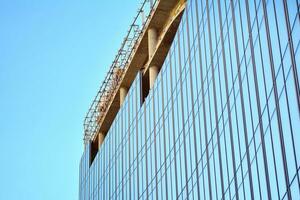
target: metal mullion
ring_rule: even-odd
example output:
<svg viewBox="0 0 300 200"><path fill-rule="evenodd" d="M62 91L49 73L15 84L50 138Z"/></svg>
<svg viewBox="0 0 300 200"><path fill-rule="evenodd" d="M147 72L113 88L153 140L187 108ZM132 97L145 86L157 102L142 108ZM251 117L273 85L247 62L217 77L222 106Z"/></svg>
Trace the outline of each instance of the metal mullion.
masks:
<svg viewBox="0 0 300 200"><path fill-rule="evenodd" d="M246 76L247 88L248 96L248 100L250 104L250 109L251 121L253 132L254 130L253 119L252 111L251 98L249 82L248 69L248 62L246 57L246 53L248 46L249 39L248 38L247 43L245 46L244 32L242 28L244 26L242 21L241 8L239 0L238 2L239 12L240 24L242 35L243 53L245 67L246 71L245 72ZM254 199L253 189L252 174L251 166L248 166L249 173L251 176L249 180L250 180L252 185L251 192L251 198ZM258 165L258 161L256 157L256 164L258 176L258 180L259 178ZM249 27L251 30L251 25L250 20L249 18ZM246 150L250 148L246 147L249 145L247 143L245 146ZM242 173L243 175L243 165L241 165ZM254 140L254 147L256 150L256 145ZM239 149L240 147L240 138L239 140ZM259 188L260 186L260 180L259 182ZM253 133L253 138L254 136L254 132ZM259 116L257 117L260 117L260 113ZM253 58L252 55L251 58ZM238 124L238 119L237 122ZM241 155L241 150L240 153ZM244 183L243 186L244 188ZM261 192L260 195L261 197ZM251 41L252 43L252 40ZM243 61L243 58L242 59ZM250 58L249 59L250 61ZM245 127L244 128L245 130ZM247 140L248 142L248 139ZM245 191L244 192L245 194Z"/></svg>
<svg viewBox="0 0 300 200"><path fill-rule="evenodd" d="M198 5L197 0L195 1L196 11L196 20L198 37L199 52L199 56L200 70L200 74L201 90L202 98L205 102L204 98L203 83L204 85L203 76L203 69L201 63L202 65L201 41L199 32L200 28ZM203 113L204 117L203 118L204 122L205 136L206 134L206 121L205 106L202 106ZM206 198L205 185L204 175L202 175L202 179L203 185L202 184L204 195L205 200ZM202 155L202 138L200 134L200 146L201 152L200 152ZM201 164L202 172L204 172L203 159L201 159ZM200 118L200 112L199 115L199 127L201 127ZM198 109L200 109L199 100L198 102ZM201 20L202 22L203 20L203 13L202 15ZM203 33L203 28L202 31ZM199 178L201 177L196 177ZM198 94L198 91L197 92ZM201 135L201 132L200 133Z"/></svg>
<svg viewBox="0 0 300 200"><path fill-rule="evenodd" d="M189 28L188 13L188 9L186 12L187 19L186 20L186 28L188 33L187 36L189 53L188 57L189 65L190 71L189 69L190 81L191 98L192 106L192 110L193 122L192 124L193 128L194 144L195 162L196 171L197 183L197 194L201 193L200 192L199 179L199 174L197 162L198 160L197 149L196 130L195 125L195 121L194 102L193 86L192 73L192 65L190 55L191 51L190 46L190 41ZM193 23L193 15L191 15L192 17L192 25ZM195 55L195 48L193 48L194 52L194 57ZM192 11L192 5L191 7L191 13ZM197 92L199 90L196 90L196 94ZM198 198L199 199L200 199L199 195ZM193 175L190 176L193 177ZM192 179L193 181L193 178Z"/></svg>
<svg viewBox="0 0 300 200"><path fill-rule="evenodd" d="M107 172L108 176L108 193L107 197L110 198L111 192L110 193L111 189L111 175L110 177L111 169L110 167L111 163L111 147L110 140L111 142L111 138L112 137L108 138L107 143L108 141L108 148L107 146L108 150L108 174Z"/></svg>
<svg viewBox="0 0 300 200"><path fill-rule="evenodd" d="M184 117L185 119L184 112L184 105L183 100L184 102L182 87L183 89L183 86L182 73L179 74L180 86L180 94L181 104L180 106L182 114L182 118L181 116L183 128L182 132L183 136L183 140L184 160L185 172L186 190L186 194L188 194L188 182L187 165L187 161L186 144L185 132ZM181 72L183 68L182 67L181 53L180 38L180 31L176 34L178 34L178 49L179 57L178 55L179 61L179 66L180 72ZM179 139L180 137L180 132L179 134ZM184 43L184 40L183 41ZM183 45L184 47L184 44Z"/></svg>
<svg viewBox="0 0 300 200"><path fill-rule="evenodd" d="M293 41L292 32L288 11L288 6L286 0L283 0L284 9L285 17L286 27L288 38L288 44L290 51L290 60L291 58L293 72L295 89L297 99L298 109L298 113L300 117L300 88L299 84L298 75L297 66L295 58L295 53ZM299 12L299 8L298 6L298 10Z"/></svg>
<svg viewBox="0 0 300 200"><path fill-rule="evenodd" d="M161 88L162 92L161 90L162 100L162 117L163 123L162 121L163 125L163 138L164 142L163 140L164 150L164 156L165 172L165 182L166 192L168 190L168 186L167 181L168 183L167 174L167 169L166 162L167 164L166 151L166 140L165 131L166 133L165 128L165 120L164 105L165 107L164 102L164 90L163 79L163 75L164 75L166 74L162 74L161 79ZM166 195L166 199L168 200L168 196L167 192L165 193Z"/></svg>
<svg viewBox="0 0 300 200"><path fill-rule="evenodd" d="M116 143L117 144L116 151L117 151L116 153L116 166L117 166L119 165L117 163L120 163L120 149L119 151L120 147L119 145L120 143L120 132L121 134L120 127L120 122L119 124L120 120L119 115L117 115L116 128L117 128ZM118 167L117 167L116 168L116 187L115 191L117 195L116 197L119 197L119 192L118 194L120 179L120 170L118 170Z"/></svg>
<svg viewBox="0 0 300 200"><path fill-rule="evenodd" d="M137 172L136 176L137 182L140 182L139 177L139 141L139 131L138 131L140 123L138 123L140 118L139 117L139 112L138 112L141 105L141 95L137 95L140 94L142 90L141 86L142 82L141 81L141 76L139 71L137 76L138 80L134 83L136 83L135 88L135 97L136 99L135 104L135 108L136 114L135 112L136 128L136 155L137 169L136 167ZM139 189L139 185L141 184L137 184L137 196L139 199L139 193L140 195Z"/></svg>
<svg viewBox="0 0 300 200"><path fill-rule="evenodd" d="M287 107L289 119L289 124L291 132L291 136L292 140L294 157L295 165L296 170L298 166L296 155L295 145L294 138L294 133L292 125L292 121L290 112L289 99L287 91L286 82L287 81L285 77L286 77L285 73L285 69L283 61L283 56L281 47L281 43L279 33L278 23L277 16L277 12L275 6L275 1L273 0L273 8L275 17L277 38L279 46L280 57L281 59L282 72L284 83L285 98L287 103ZM299 175L297 172L297 175L298 187L300 191L300 184Z"/></svg>
<svg viewBox="0 0 300 200"><path fill-rule="evenodd" d="M171 101L172 113L171 111L172 119L172 129L173 135L174 151L174 158L175 174L175 183L176 195L176 199L178 196L178 186L177 169L176 151L176 145L175 130L174 117L175 119L174 108L173 89L173 85L172 70L172 58L170 53L170 78L171 94ZM174 59L175 57L175 46L174 48ZM176 93L176 90L175 91Z"/></svg>
<svg viewBox="0 0 300 200"><path fill-rule="evenodd" d="M218 0L219 22L220 21L219 25L220 31L221 35L220 33L222 48L222 53L224 72L226 94L227 104L226 102L227 108L230 132L232 132L232 126L230 110L230 99L228 87L228 79L225 54L224 40L222 24L223 23L221 10L220 1L221 0ZM226 168L228 183L229 195L231 198L231 193L229 181L229 174L228 159L228 155L226 139L225 134L226 133L225 129L224 118L223 119L224 140L225 146L225 154ZM226 2L225 3L226 22L228 34L226 35L229 37L228 19L228 16ZM226 191L224 189L223 199L225 198L224 194L225 196ZM231 61L231 51L230 53L230 63ZM229 42L229 46L230 46L230 42ZM228 41L229 41L229 39L228 37ZM223 116L223 111L222 114Z"/></svg>
<svg viewBox="0 0 300 200"><path fill-rule="evenodd" d="M300 24L300 5L299 0L296 0L296 5L298 9L297 10L297 14L295 15L298 15L298 20Z"/></svg>
<svg viewBox="0 0 300 200"><path fill-rule="evenodd" d="M224 185L223 174L222 157L221 153L220 136L219 124L218 115L218 107L216 90L215 75L214 67L213 63L212 46L212 41L211 36L210 35L209 40L211 52L211 61L212 69L213 89L214 102L215 110L215 117L216 125L217 137L217 141L219 160L219 167L221 179L221 184L222 198L224 198ZM217 56L217 67L219 78L220 78L219 69L219 55L217 39L216 30L215 7L213 1L213 7L212 5L213 10L213 14L214 30L214 34L216 46ZM209 33L210 31L211 33L210 24L210 19L208 18ZM221 94L220 95L221 99L221 108L222 106L222 94ZM221 26L222 23L223 22L219 22ZM220 92L221 93L221 87L220 88ZM222 120L223 118L223 113L222 115ZM223 42L221 39L221 43ZM220 82L220 80L219 79L219 84Z"/></svg>
<svg viewBox="0 0 300 200"><path fill-rule="evenodd" d="M272 149L273 162L275 169L275 173L276 183L278 198L280 198L279 191L279 186L278 182L277 169L275 160L275 156L273 138L273 133L271 123L270 111L269 107L267 90L266 83L266 79L264 63L263 59L261 42L260 33L260 25L258 21L257 14L258 12L256 7L255 6L256 20L255 19L258 32L258 39L260 51L260 60L261 58L263 76L264 90L266 101L267 112L268 118L268 122L269 124L271 141ZM256 1L257 0L253 0L255 1L255 5L257 4Z"/></svg>
<svg viewBox="0 0 300 200"><path fill-rule="evenodd" d="M202 65L200 66L201 70L201 74L202 90L203 108L204 120L205 138L205 145L207 150L206 151L207 168L208 172L208 180L209 186L208 184L209 194L209 199L213 198L212 197L211 181L210 168L209 160L208 145L208 139L206 115L205 103L204 86L203 73L203 69ZM204 25L203 23L202 30L202 31L204 35L204 46L206 46L205 41L205 36ZM201 10L202 16L204 16L203 5L202 0L201 2ZM204 50L204 52L206 56L206 52ZM207 66L207 62L206 65ZM207 67L205 68L207 69ZM204 175L203 176L204 178Z"/></svg>
<svg viewBox="0 0 300 200"><path fill-rule="evenodd" d="M150 105L153 105L153 90L150 91L149 92L149 103L147 108L148 110L147 114L148 114L149 129L148 127L149 134L149 141L148 139L149 145L149 157L150 155L149 164L150 164L149 169L150 173L150 177L148 185L150 188L149 192L151 192L147 195L151 195L152 193L152 182L155 177L152 177L153 171L155 175L155 173L152 165L153 163L151 162L155 162L153 157L154 139L153 140L153 145L152 142L152 133L154 138L154 127L153 127L150 126L155 122L151 121L151 114L153 114L153 106ZM152 132L152 127L153 129L153 131Z"/></svg>
<svg viewBox="0 0 300 200"><path fill-rule="evenodd" d="M125 130L129 132L127 133L128 145L128 180L129 178L128 182L128 186L129 198L131 198L131 178L130 174L131 168L131 159L130 152L131 148L130 143L131 145L130 138L131 131L130 127L130 123L131 117L130 119L131 109L130 111L131 107L130 102L128 101L126 106L128 106L128 111L127 116L128 114L128 119L124 121L126 121L128 126L127 125L127 130ZM132 97L131 96L131 91L129 91L128 96ZM125 133L126 135L126 132Z"/></svg>
<svg viewBox="0 0 300 200"><path fill-rule="evenodd" d="M240 62L238 46L237 41L236 24L234 10L234 5L233 0L231 0L230 3L232 18L233 22L234 38L235 49L237 65L238 69L238 73L240 92L241 100L243 116L243 121L245 127L245 119L244 106L243 93L241 76L239 68L240 66ZM235 152L233 136L232 131L232 126L229 128L231 129L230 134L231 148L232 160L234 175L234 181L236 196L237 199L239 199L237 182L236 171ZM234 89L234 85L233 83L233 87Z"/></svg>
<svg viewBox="0 0 300 200"><path fill-rule="evenodd" d="M291 194L289 186L289 175L288 171L286 155L285 148L283 132L282 126L281 115L277 88L277 84L276 80L274 62L273 57L272 46L270 37L270 33L267 12L266 4L265 0L262 0L263 5L263 9L265 24L267 39L269 54L271 69L273 84L275 100L277 121L278 122L279 130L280 141L282 154L283 164L285 176L285 181L287 190L288 198L289 199L291 199Z"/></svg>
<svg viewBox="0 0 300 200"><path fill-rule="evenodd" d="M212 35L210 21L211 21L210 16L210 12L209 14L210 9L208 5L208 0L206 0L206 10L208 25L208 32L210 55L210 61L212 77L213 91L214 106L215 108L214 112L215 116L216 129L217 133L217 138L218 150L220 153L220 143L219 138L220 132L219 134L218 115L218 111L216 95L216 90L215 75L214 68L215 68L213 60L213 54L212 39ZM211 140L213 152L212 150L214 164L214 168L215 184L216 184L216 178L215 161L215 157L213 145L214 145L213 138L213 132L212 135ZM210 110L210 114L211 124L210 122L211 127L211 131L213 131L211 115L211 111L210 98L209 90L208 89L209 106ZM216 44L217 60L218 58L218 44ZM216 197L218 198L217 186L215 185L216 193ZM212 1L213 7L213 13L214 11L214 4ZM220 157L221 155L219 153L219 160L220 162ZM222 190L222 194L223 196L223 192ZM221 174L221 169L220 172ZM223 182L222 185L223 187Z"/></svg>
<svg viewBox="0 0 300 200"><path fill-rule="evenodd" d="M234 101L235 114L237 123L237 127L238 127L238 123L236 105L236 101L234 85L235 83L233 76L233 71L231 49L231 45L229 35L230 34L229 31L230 31L228 21L228 14L226 11L226 19L227 33L225 36L225 37L227 36L229 48L229 53L231 74L232 86L232 90L231 88L230 93L227 94L227 104L228 120L231 120L231 115L230 100L230 96L232 91L233 91ZM227 150L226 146L225 145L226 158L227 166L227 175L229 179L228 165ZM231 197L231 194L229 181L228 179L229 194ZM226 69L224 67L224 76L227 77ZM225 143L226 145L226 139L225 134L224 132L224 137ZM229 122L229 128L233 128L232 127L232 124L231 127ZM226 0L225 2L225 7L227 7ZM230 129L232 131L229 133L233 133L231 132L234 130ZM231 24L232 20L232 18L230 22ZM228 10L230 10L230 5L229 8ZM224 131L225 133L225 128Z"/></svg>
<svg viewBox="0 0 300 200"><path fill-rule="evenodd" d="M188 74L191 70L189 66L190 54L191 49L190 48L189 34L189 30L187 29L188 25L188 9L186 9L185 18L186 22L185 25L187 26L182 26L182 30L184 31L182 35L183 43L184 49L183 47L184 61L183 66L183 70L182 74L184 74L184 76L182 80L182 91L184 87L185 89L185 97L186 101L181 103L184 105L185 103L186 113L187 113L183 119L183 125L184 129L183 134L184 138L188 137L188 141L190 145L191 145L189 121L190 119L189 108L189 104L190 104L188 92L191 88L188 88ZM191 146L186 145L186 149L189 149L189 153L190 154L186 153L186 159L191 160L192 156L191 153ZM190 163L190 169L186 168L187 172L189 169L192 175L192 166ZM188 185L189 176L189 172L187 175L186 179L187 179L186 185ZM187 196L188 198L189 191L187 191ZM193 103L191 103L192 108L193 107ZM187 51L186 48L186 44L187 46ZM187 37L184 36L187 35ZM190 158L187 157L190 156ZM187 53L185 52L188 51Z"/></svg>
<svg viewBox="0 0 300 200"><path fill-rule="evenodd" d="M144 131L145 137L144 136L145 140L145 161L146 165L145 167L146 171L145 169L146 173L145 176L146 180L146 184L145 186L147 199L149 194L148 187L148 164L147 159L148 161L147 148L147 124L146 115L147 117L146 108L147 104L146 103L143 105L144 109L144 114L143 112L144 118L143 116L144 120L144 129L145 133Z"/></svg>
<svg viewBox="0 0 300 200"><path fill-rule="evenodd" d="M171 156L172 158L171 153L172 148L171 145L171 141L170 120L171 119L169 109L169 105L170 107L172 106L169 100L169 96L171 96L172 88L170 87L169 86L168 82L172 80L167 79L169 78L168 77L167 75L166 88L170 90L168 90L166 91L167 97L167 103L166 107L167 111L167 118L166 116L167 121L167 125L169 133L168 134L168 140L169 148L168 157L170 157L169 167L170 179L171 180L170 182L171 194L170 192L171 198L172 199L174 199L173 194L172 171L171 167L172 161ZM166 74L170 74L171 77L171 73L172 72L168 71L168 67L171 71L171 61L172 49L171 47L168 56L167 54L169 61L168 65L166 68ZM168 171L167 168L166 171ZM167 162L167 157L166 160ZM168 195L167 193L166 195ZM167 181L167 178L166 179Z"/></svg>
<svg viewBox="0 0 300 200"><path fill-rule="evenodd" d="M251 58L253 69L253 74L255 86L256 98L258 114L260 131L261 135L263 154L264 164L266 183L267 185L268 195L269 200L271 198L270 187L269 178L268 165L266 155L265 144L264 137L264 133L263 135L264 130L261 118L261 110L259 92L257 77L256 67L254 50L252 32L251 24L250 19L249 4L247 0L246 3L246 7L248 34L249 34ZM248 88L249 102L251 102L251 97L249 89L250 89L248 77L248 68L245 60L246 71L247 81ZM244 51L246 51L244 45L244 40L243 38L243 43ZM251 113L251 120L253 123L252 116L252 110ZM241 26L243 26L242 23L241 21ZM242 33L243 35L243 30Z"/></svg>
<svg viewBox="0 0 300 200"><path fill-rule="evenodd" d="M191 84L189 88L188 85L190 82L189 83L188 78L190 77L190 81L192 81L191 77L187 75L191 75L191 48L190 41L189 20L189 9L186 9L185 17L186 21L186 26L183 27L187 36L185 39L185 34L182 35L185 48L185 44L187 45L187 49L183 48L184 58L185 62L184 63L184 68L185 74L184 72L185 79L182 81L186 82L184 83L185 87L186 102L185 102L187 110L186 109L187 115L185 120L184 118L184 122L183 127L187 126L187 128L185 132L184 133L184 138L187 134L189 144L187 147L189 150L190 162L192 159L192 153L191 144L192 146L191 137L191 129L189 124L190 124L191 115L192 111L190 113L190 105L193 111L193 107L194 109L193 102L194 102L192 96L193 96L192 91L192 86ZM193 180L192 180L193 168L192 164L190 164L190 176L185 177L187 178L186 186L191 179L192 181L192 185L192 189L190 189L192 192L193 186ZM190 100L188 99L189 97L189 90L191 94L190 96L191 96ZM190 193L190 192L188 190L187 195L188 198ZM190 198L194 198L194 193L192 193L192 197ZM191 9L191 5L187 8ZM193 118L192 118L194 121L194 115L192 114ZM193 45L192 48L194 47Z"/></svg>
<svg viewBox="0 0 300 200"><path fill-rule="evenodd" d="M176 111L175 115L177 123L177 127L178 139L177 138L179 144L178 145L178 151L180 152L181 147L180 142L180 135L179 118L180 120L179 115L180 114L179 111L178 98L179 94L178 93L180 92L177 92L177 88L179 88L180 87L175 87L174 92L175 92L176 102ZM181 161L181 157L180 154L178 160L179 169L180 173L182 170ZM178 76L175 69L175 76L176 76L175 80L176 84L180 84L180 79L178 78L176 77ZM174 59L176 64L175 65L177 66L174 66L178 68L176 60L177 62L176 52L174 55ZM180 176L180 182L181 186L183 185L182 176ZM178 44L180 39L179 37L178 37L177 36ZM181 73L179 70L179 74ZM180 193L177 194L180 195ZM176 80L178 79L178 81ZM177 49L178 51L178 48Z"/></svg>
<svg viewBox="0 0 300 200"><path fill-rule="evenodd" d="M104 195L106 194L105 187L106 183L105 185L106 181L105 183L106 179L106 174L105 169L106 169L105 165L106 161L105 163L106 159L106 153L105 155L106 149L102 147L103 151L102 150L103 154L103 159L104 157L103 162L103 183L102 181L103 189L103 198L104 200L106 196Z"/></svg>
<svg viewBox="0 0 300 200"><path fill-rule="evenodd" d="M155 136L155 173L156 179L155 177L156 183L156 196L158 200L158 182L159 184L158 176L160 175L159 172L161 170L159 170L157 162L159 156L160 164L161 166L161 158L160 151L157 151L160 146L160 141L159 134L161 134L160 129L160 124L159 122L161 118L160 117L159 108L160 108L158 99L159 91L158 87L159 85L159 80L161 76L162 75L157 75L156 82L157 83L157 87L153 86L154 89L153 102L155 106L156 102L154 101L157 100L157 107L158 112L156 112L156 108L153 105L154 115L155 116L155 113L157 113L157 121L156 123L156 118L154 117L154 122Z"/></svg>

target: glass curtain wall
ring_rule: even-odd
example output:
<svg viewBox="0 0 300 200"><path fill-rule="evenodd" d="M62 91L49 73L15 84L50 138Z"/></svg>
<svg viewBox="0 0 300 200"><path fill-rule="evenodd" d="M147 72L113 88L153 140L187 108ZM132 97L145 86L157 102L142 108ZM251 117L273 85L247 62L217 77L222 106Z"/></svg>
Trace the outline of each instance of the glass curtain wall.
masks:
<svg viewBox="0 0 300 200"><path fill-rule="evenodd" d="M299 51L300 31L299 0L227 0L188 0L187 8L173 43L153 88L143 103L141 99L141 74L138 74L104 142L91 166L89 166L89 144L87 146L80 165L80 186L79 199L196 199L300 199L300 101L299 78L300 55Z"/></svg>

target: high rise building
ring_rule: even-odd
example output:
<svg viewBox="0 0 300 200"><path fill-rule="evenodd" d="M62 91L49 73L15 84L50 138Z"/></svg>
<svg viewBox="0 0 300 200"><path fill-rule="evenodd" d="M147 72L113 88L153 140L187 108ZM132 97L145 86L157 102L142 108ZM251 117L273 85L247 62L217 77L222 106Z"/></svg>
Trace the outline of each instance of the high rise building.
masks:
<svg viewBox="0 0 300 200"><path fill-rule="evenodd" d="M299 51L300 35L300 0L151 0L145 0L126 37L85 119L84 151L80 165L79 200L111 199L300 199L300 100L299 77L300 55Z"/></svg>

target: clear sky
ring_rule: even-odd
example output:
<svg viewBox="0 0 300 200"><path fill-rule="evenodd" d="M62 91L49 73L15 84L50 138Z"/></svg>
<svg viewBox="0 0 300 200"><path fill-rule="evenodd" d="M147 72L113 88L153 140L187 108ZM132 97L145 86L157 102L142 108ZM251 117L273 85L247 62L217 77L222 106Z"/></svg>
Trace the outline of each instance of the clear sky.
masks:
<svg viewBox="0 0 300 200"><path fill-rule="evenodd" d="M78 199L78 180L79 162L83 149L83 119L115 55L140 4L141 0L133 0L129 1L119 0L110 1L96 0L83 1L73 0L0 0L0 200L69 200Z"/></svg>

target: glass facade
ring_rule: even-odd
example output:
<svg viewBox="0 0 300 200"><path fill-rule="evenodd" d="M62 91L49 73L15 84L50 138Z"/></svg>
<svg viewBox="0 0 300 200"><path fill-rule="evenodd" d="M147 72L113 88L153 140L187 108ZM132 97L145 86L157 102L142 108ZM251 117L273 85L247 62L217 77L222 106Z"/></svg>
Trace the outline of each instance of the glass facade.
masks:
<svg viewBox="0 0 300 200"><path fill-rule="evenodd" d="M299 51L300 31L299 0L233 0L229 1L217 0L188 0L187 7L171 48L153 87L143 102L141 91L142 74L138 74L130 89L126 98L93 162L90 164L90 144L86 145L80 164L79 200L111 199L300 199L300 101L299 78L300 55Z"/></svg>

